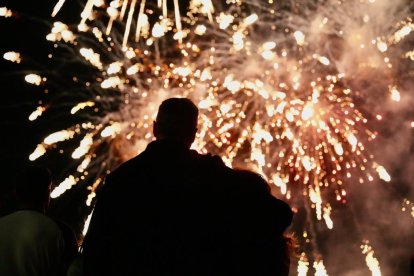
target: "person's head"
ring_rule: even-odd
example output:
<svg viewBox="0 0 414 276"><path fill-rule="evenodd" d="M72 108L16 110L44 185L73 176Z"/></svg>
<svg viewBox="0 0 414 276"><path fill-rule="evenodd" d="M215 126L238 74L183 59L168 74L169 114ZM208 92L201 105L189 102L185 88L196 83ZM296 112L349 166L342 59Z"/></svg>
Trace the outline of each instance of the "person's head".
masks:
<svg viewBox="0 0 414 276"><path fill-rule="evenodd" d="M155 136L157 140L172 140L181 142L190 147L194 141L197 130L198 116L198 109L192 101L186 98L171 98L162 102L159 108L153 130Z"/></svg>
<svg viewBox="0 0 414 276"><path fill-rule="evenodd" d="M45 168L30 165L21 170L20 174L18 175L15 188L17 200L20 205L27 208L45 212L49 205L50 199L51 179L51 175L49 170Z"/></svg>

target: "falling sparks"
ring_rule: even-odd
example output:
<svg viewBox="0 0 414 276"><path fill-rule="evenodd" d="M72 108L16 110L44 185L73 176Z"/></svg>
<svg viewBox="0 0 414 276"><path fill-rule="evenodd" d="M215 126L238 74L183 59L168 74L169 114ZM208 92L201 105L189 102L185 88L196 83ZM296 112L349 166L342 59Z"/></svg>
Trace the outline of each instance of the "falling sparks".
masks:
<svg viewBox="0 0 414 276"><path fill-rule="evenodd" d="M55 17L62 7L66 0L59 0L56 4L51 15L53 17Z"/></svg>
<svg viewBox="0 0 414 276"><path fill-rule="evenodd" d="M411 201L407 199L404 199L403 202L402 211L404 212L409 211L410 215L414 218L414 202Z"/></svg>
<svg viewBox="0 0 414 276"><path fill-rule="evenodd" d="M378 41L377 43L377 47L379 51L384 53L385 52L387 51L388 47L388 46L385 42L381 41Z"/></svg>
<svg viewBox="0 0 414 276"><path fill-rule="evenodd" d="M414 50L412 51L410 51L405 54L405 57L410 59L410 60L414 61Z"/></svg>
<svg viewBox="0 0 414 276"><path fill-rule="evenodd" d="M74 159L78 159L83 156L88 152L91 147L93 143L93 139L91 134L87 134L81 141L79 147L75 149L75 150L72 154L72 158Z"/></svg>
<svg viewBox="0 0 414 276"><path fill-rule="evenodd" d="M365 256L365 260L368 267L372 274L372 276L382 276L379 263L377 258L374 257L374 251L370 245L369 246L369 241L364 241L362 245L361 246L362 252Z"/></svg>
<svg viewBox="0 0 414 276"><path fill-rule="evenodd" d="M393 42L396 43L400 42L403 39L411 33L414 29L414 24L412 23L407 23L397 31L395 33L393 37Z"/></svg>
<svg viewBox="0 0 414 276"><path fill-rule="evenodd" d="M324 56L322 56L315 54L313 57L316 59L322 64L326 66L329 66L330 64L330 62L328 58Z"/></svg>
<svg viewBox="0 0 414 276"><path fill-rule="evenodd" d="M11 17L13 15L12 11L8 9L5 7L0 7L0 17Z"/></svg>
<svg viewBox="0 0 414 276"><path fill-rule="evenodd" d="M327 272L322 260L318 261L315 261L313 265L313 266L315 270L315 276L328 276Z"/></svg>
<svg viewBox="0 0 414 276"><path fill-rule="evenodd" d="M46 36L46 39L50 41L59 41L64 40L62 41L73 43L75 39L75 36L72 31L70 31L67 25L61 22L55 22L51 31L51 33Z"/></svg>
<svg viewBox="0 0 414 276"><path fill-rule="evenodd" d="M12 62L19 63L21 62L21 57L20 53L12 51L4 53L3 57L4 59Z"/></svg>
<svg viewBox="0 0 414 276"><path fill-rule="evenodd" d="M391 181L391 177L383 166L379 165L378 166L375 162L374 165L374 167L379 176L379 178L385 181L385 182L389 182Z"/></svg>
<svg viewBox="0 0 414 276"><path fill-rule="evenodd" d="M306 276L309 269L309 263L306 257L305 253L302 253L298 262L297 273L298 271L298 276Z"/></svg>
<svg viewBox="0 0 414 276"><path fill-rule="evenodd" d="M88 61L94 66L98 68L98 69L102 69L103 66L100 60L100 55L94 52L93 49L89 48L81 48L80 50L80 54Z"/></svg>
<svg viewBox="0 0 414 276"><path fill-rule="evenodd" d="M45 78L43 78L39 75L35 74L29 74L25 76L25 81L31 84L33 84L39 86L42 82L43 80L44 82Z"/></svg>
<svg viewBox="0 0 414 276"><path fill-rule="evenodd" d="M331 211L332 209L328 203L326 207L324 207L324 212L323 217L327 226L329 229L333 229L333 222L330 216L331 215Z"/></svg>
<svg viewBox="0 0 414 276"><path fill-rule="evenodd" d="M51 134L46 137L43 142L47 145L51 145L56 143L70 139L75 135L75 131L69 130L63 130Z"/></svg>
<svg viewBox="0 0 414 276"><path fill-rule="evenodd" d="M396 102L399 102L401 100L401 96L399 91L398 91L396 87L391 87L390 90L391 95L391 99Z"/></svg>
<svg viewBox="0 0 414 276"><path fill-rule="evenodd" d="M101 133L102 138L103 137L107 137L114 136L119 133L121 132L121 124L117 123L115 123L111 125L106 127Z"/></svg>
<svg viewBox="0 0 414 276"><path fill-rule="evenodd" d="M51 198L57 198L67 190L71 189L73 185L75 185L77 182L73 175L72 177L72 174L54 188L51 193Z"/></svg>
<svg viewBox="0 0 414 276"><path fill-rule="evenodd" d="M281 193L285 195L287 192L287 183L288 183L286 178L284 179L280 178L278 175L274 175L272 179L272 180L274 184L275 185L280 188Z"/></svg>
<svg viewBox="0 0 414 276"><path fill-rule="evenodd" d="M79 103L74 107L71 109L71 114L74 114L78 112L78 111L83 109L87 107L92 107L96 104L94 102L90 101L86 102Z"/></svg>
<svg viewBox="0 0 414 276"><path fill-rule="evenodd" d="M295 39L298 45L302 46L302 44L303 46L305 41L305 37L304 35L301 31L295 31L294 34Z"/></svg>
<svg viewBox="0 0 414 276"><path fill-rule="evenodd" d="M42 114L46 109L45 107L39 106L40 107L36 107L38 108L30 114L29 119L30 121L34 121L35 120L42 115Z"/></svg>
<svg viewBox="0 0 414 276"><path fill-rule="evenodd" d="M36 148L32 154L30 154L29 159L31 161L33 161L37 159L46 153L46 149L43 145L39 144Z"/></svg>
<svg viewBox="0 0 414 276"><path fill-rule="evenodd" d="M106 79L101 83L101 87L104 89L110 88L114 88L122 84L122 80L117 76L113 77L111 77L107 79Z"/></svg>
<svg viewBox="0 0 414 276"><path fill-rule="evenodd" d="M88 187L88 190L90 190L90 192L87 198L86 203L87 206L91 206L92 202L92 201L96 196L96 190L102 181L101 177L100 179L99 177L93 184L93 185Z"/></svg>
<svg viewBox="0 0 414 276"><path fill-rule="evenodd" d="M88 231L90 223L93 213L93 210L87 217L85 221L84 226L82 231L82 235L85 236Z"/></svg>

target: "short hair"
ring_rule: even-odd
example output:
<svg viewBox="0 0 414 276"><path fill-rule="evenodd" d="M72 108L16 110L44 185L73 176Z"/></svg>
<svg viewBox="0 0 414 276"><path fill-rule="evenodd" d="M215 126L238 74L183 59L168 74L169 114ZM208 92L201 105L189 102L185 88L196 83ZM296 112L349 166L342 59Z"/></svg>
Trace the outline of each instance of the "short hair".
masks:
<svg viewBox="0 0 414 276"><path fill-rule="evenodd" d="M156 120L158 131L167 137L178 138L187 138L194 134L197 130L198 116L198 109L196 105L189 99L185 98L170 98L164 101L163 101L159 108Z"/></svg>
<svg viewBox="0 0 414 276"><path fill-rule="evenodd" d="M22 169L17 177L16 186L16 194L21 202L35 204L45 203L49 198L51 182L52 182L51 175L50 171L47 168L29 165Z"/></svg>

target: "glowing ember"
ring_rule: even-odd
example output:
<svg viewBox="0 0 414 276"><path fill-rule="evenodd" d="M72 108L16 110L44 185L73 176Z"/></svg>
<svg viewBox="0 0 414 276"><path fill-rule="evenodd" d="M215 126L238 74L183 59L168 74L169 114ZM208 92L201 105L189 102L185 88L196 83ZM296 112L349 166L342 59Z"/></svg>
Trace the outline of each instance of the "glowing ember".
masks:
<svg viewBox="0 0 414 276"><path fill-rule="evenodd" d="M328 276L327 272L326 271L325 267L322 260L314 262L313 266L316 272L315 271L315 276Z"/></svg>
<svg viewBox="0 0 414 276"><path fill-rule="evenodd" d="M25 76L25 81L32 84L39 86L45 79L42 79L42 77L36 74L29 74Z"/></svg>
<svg viewBox="0 0 414 276"><path fill-rule="evenodd" d="M0 7L0 17L11 17L12 15L13 14L11 10L10 10L5 7Z"/></svg>
<svg viewBox="0 0 414 276"><path fill-rule="evenodd" d="M361 246L362 252L365 256L365 260L367 265L373 276L379 276L383 275L381 273L380 266L378 261L374 256L374 251L370 245L369 246L369 241L364 241L362 245Z"/></svg>
<svg viewBox="0 0 414 276"><path fill-rule="evenodd" d="M298 271L298 276L306 276L309 269L309 262L307 261L305 253L302 253L298 262L297 273Z"/></svg>
<svg viewBox="0 0 414 276"><path fill-rule="evenodd" d="M55 187L51 193L51 198L55 198L59 196L65 192L65 191L70 189L71 187L77 183L76 178L75 180L74 176L70 175L69 177L65 179L65 180Z"/></svg>
<svg viewBox="0 0 414 276"><path fill-rule="evenodd" d="M7 60L11 61L12 62L19 63L21 62L21 58L20 53L14 52L15 51L12 51L5 53L3 56L4 59Z"/></svg>

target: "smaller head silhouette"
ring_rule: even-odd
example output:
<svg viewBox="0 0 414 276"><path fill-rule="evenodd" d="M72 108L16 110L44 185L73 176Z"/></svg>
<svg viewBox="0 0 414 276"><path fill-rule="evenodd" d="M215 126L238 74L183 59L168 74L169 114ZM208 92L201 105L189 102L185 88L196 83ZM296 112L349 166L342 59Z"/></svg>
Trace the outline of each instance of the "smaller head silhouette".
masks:
<svg viewBox="0 0 414 276"><path fill-rule="evenodd" d="M49 170L45 168L30 165L21 170L21 171L17 178L16 187L16 195L19 205L22 207L39 211L44 212L46 211L49 205L50 200L51 180L51 175Z"/></svg>
<svg viewBox="0 0 414 276"><path fill-rule="evenodd" d="M159 108L156 120L154 123L153 133L157 140L172 140L184 143L189 148L194 141L197 130L198 114L198 109L192 101L186 98L171 98L162 102Z"/></svg>

